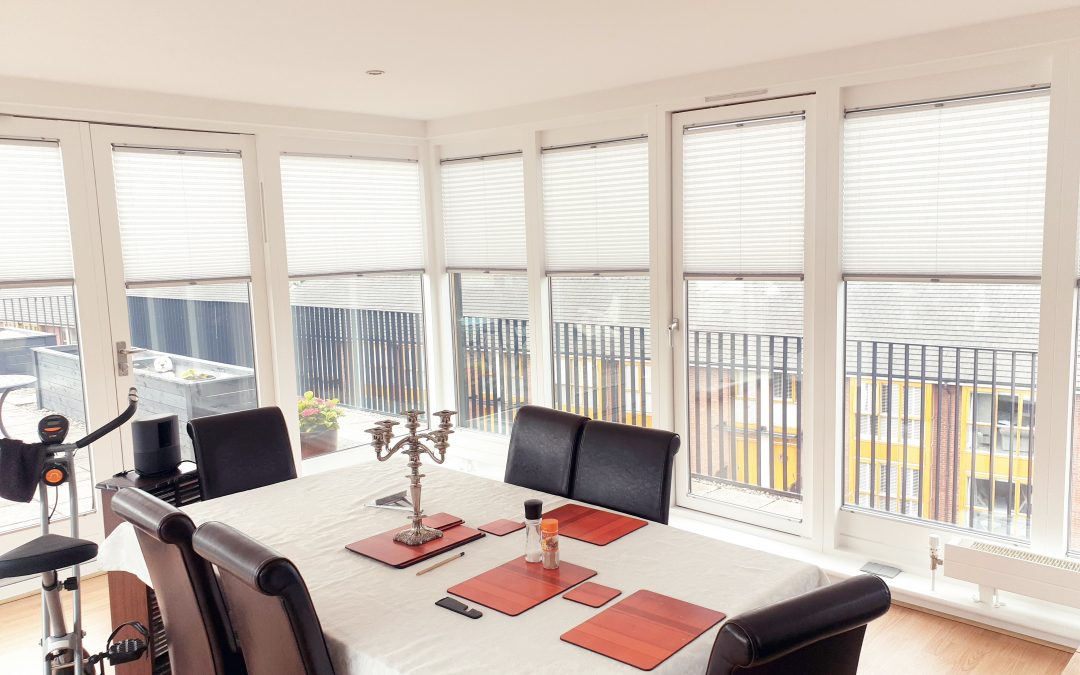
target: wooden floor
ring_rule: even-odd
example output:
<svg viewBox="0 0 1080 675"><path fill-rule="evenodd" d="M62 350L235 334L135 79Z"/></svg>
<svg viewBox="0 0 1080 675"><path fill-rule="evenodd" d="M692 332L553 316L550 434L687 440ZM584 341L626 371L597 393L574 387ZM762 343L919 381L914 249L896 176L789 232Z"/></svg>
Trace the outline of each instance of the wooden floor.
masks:
<svg viewBox="0 0 1080 675"><path fill-rule="evenodd" d="M983 675L1061 675L1072 655L1062 651L900 606L894 606L888 614L870 625L862 654L860 674L873 675L938 675L972 673ZM41 673L37 642L40 636L40 605L37 596L0 605L0 659L4 673ZM106 578L101 576L86 581L84 585L84 619L88 649L94 652L101 651L109 632L108 591Z"/></svg>

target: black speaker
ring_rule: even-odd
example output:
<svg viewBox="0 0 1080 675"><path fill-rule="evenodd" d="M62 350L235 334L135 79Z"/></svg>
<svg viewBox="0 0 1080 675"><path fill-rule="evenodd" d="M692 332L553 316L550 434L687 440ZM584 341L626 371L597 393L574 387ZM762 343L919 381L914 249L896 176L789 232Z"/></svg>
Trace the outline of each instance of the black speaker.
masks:
<svg viewBox="0 0 1080 675"><path fill-rule="evenodd" d="M134 463L136 472L144 476L162 474L175 470L181 461L181 450L179 432L179 424L177 415L167 415L135 421L131 424L134 449Z"/></svg>

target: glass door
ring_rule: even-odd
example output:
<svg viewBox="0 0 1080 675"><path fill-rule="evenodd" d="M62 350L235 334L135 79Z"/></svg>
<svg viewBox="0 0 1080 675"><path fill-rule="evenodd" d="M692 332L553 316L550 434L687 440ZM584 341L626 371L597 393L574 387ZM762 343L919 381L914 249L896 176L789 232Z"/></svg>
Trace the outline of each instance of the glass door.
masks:
<svg viewBox="0 0 1080 675"><path fill-rule="evenodd" d="M807 468L804 435L804 333L803 246L807 217L806 168L810 163L806 121L812 97L799 97L674 114L672 136L675 311L684 338L676 348L676 418L685 446L677 461L677 504L789 532L803 532L803 498Z"/></svg>
<svg viewBox="0 0 1080 675"><path fill-rule="evenodd" d="M268 331L269 321L263 297L262 233L254 145L250 136L91 125L91 133L101 225L115 375L121 392L134 385L140 391L139 419L171 415L178 416L183 460L194 459L185 426L193 418L257 407L260 400L272 400L268 349L257 349L256 333ZM129 448L125 448L125 467L133 466Z"/></svg>
<svg viewBox="0 0 1080 675"><path fill-rule="evenodd" d="M37 421L49 413L61 413L71 420L69 439L76 439L116 415L114 382L108 376L107 338L95 318L102 315L101 279L103 271L95 251L101 251L95 226L90 164L85 148L88 126L79 123L0 117L0 372L0 435L29 442L37 440ZM103 531L100 516L95 513L94 479L119 471L120 443L115 436L105 438L75 457L81 537L99 539ZM39 534L40 505L36 499L28 504L0 500L0 552L26 542ZM51 493L53 531L66 535L71 507L66 488Z"/></svg>

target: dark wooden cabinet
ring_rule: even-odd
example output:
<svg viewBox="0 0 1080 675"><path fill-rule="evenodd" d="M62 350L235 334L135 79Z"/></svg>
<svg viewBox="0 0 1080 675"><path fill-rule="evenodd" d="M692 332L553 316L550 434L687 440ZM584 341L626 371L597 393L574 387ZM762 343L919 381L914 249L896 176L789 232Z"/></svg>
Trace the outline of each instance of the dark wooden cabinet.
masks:
<svg viewBox="0 0 1080 675"><path fill-rule="evenodd" d="M116 626L129 621L139 621L150 630L150 658L117 667L117 675L166 675L170 673L167 637L154 592L135 576L126 572L108 572L108 582L112 625ZM181 506L202 500L196 468L184 468L159 476L143 477L133 472L121 477L114 477L96 484L100 492L106 536L122 522L111 509L112 497L122 489L129 487L139 488L175 506Z"/></svg>

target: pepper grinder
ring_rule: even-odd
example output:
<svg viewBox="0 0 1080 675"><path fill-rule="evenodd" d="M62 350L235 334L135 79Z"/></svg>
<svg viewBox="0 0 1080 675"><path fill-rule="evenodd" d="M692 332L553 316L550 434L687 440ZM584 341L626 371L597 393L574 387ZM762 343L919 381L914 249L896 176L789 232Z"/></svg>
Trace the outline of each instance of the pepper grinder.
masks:
<svg viewBox="0 0 1080 675"><path fill-rule="evenodd" d="M542 558L541 543L542 500L536 499L531 499L524 502L525 514L525 560L529 563L540 563Z"/></svg>

